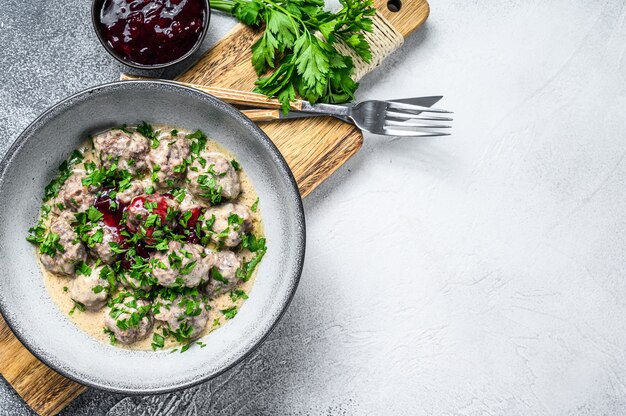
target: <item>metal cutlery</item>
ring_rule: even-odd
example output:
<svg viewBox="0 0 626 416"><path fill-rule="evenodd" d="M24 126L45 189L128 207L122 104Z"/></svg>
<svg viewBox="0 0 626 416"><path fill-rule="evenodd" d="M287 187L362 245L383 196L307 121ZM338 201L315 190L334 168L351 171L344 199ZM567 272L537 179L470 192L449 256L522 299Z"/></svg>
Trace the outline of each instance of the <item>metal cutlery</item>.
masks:
<svg viewBox="0 0 626 416"><path fill-rule="evenodd" d="M241 110L244 114L255 121L269 121L289 118L293 119L298 118L304 118L326 116L325 114L311 113L301 111L291 112L288 118L279 110ZM428 96L424 97L418 97L398 99L386 100L388 101L430 107L443 98L442 96ZM352 122L349 118L342 116L333 116L336 118L352 124Z"/></svg>
<svg viewBox="0 0 626 416"><path fill-rule="evenodd" d="M326 104L312 104L303 100L295 100L290 103L290 112L286 115L275 111L259 110L246 110L242 111L253 121L264 121L280 119L302 118L304 116L333 116L352 123L362 130L375 134L392 136L415 137L444 136L449 134L442 130L452 127L447 123L453 119L446 116L438 116L433 114L450 114L450 111L432 108L427 105L420 105L415 103L427 104L432 101L437 102L441 97L419 97L392 101L370 100L348 105ZM224 88L178 82L180 84L206 92L229 103L271 110L278 110L283 106L279 101L261 94ZM121 80L140 79L145 79L123 74Z"/></svg>
<svg viewBox="0 0 626 416"><path fill-rule="evenodd" d="M305 101L301 101L299 110L291 111L287 114L278 114L279 119L302 118L301 112L306 114L329 115L349 120L362 130L375 134L392 136L415 137L443 136L450 134L436 129L446 129L452 127L447 123L453 120L449 117L437 116L431 114L450 113L449 111L395 101L368 100L353 105L311 104ZM257 118L251 118L256 121L264 121ZM246 112L246 116L252 115Z"/></svg>

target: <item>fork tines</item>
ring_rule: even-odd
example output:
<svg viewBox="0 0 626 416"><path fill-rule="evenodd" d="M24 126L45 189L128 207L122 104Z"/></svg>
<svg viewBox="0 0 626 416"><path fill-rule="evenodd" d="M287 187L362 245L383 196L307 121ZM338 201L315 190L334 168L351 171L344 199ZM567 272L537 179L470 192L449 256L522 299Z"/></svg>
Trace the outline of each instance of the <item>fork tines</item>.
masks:
<svg viewBox="0 0 626 416"><path fill-rule="evenodd" d="M443 113L453 113L450 111L416 105L397 102L389 101L388 100L387 105L387 109L398 110L418 111L420 112Z"/></svg>
<svg viewBox="0 0 626 416"><path fill-rule="evenodd" d="M454 119L447 117L435 116L422 113L444 113L451 114L451 111L396 102L388 102L383 128L384 134L399 136L423 137L442 136L450 135L450 133L443 132L437 129L443 129L452 128L449 124L443 122L450 122Z"/></svg>

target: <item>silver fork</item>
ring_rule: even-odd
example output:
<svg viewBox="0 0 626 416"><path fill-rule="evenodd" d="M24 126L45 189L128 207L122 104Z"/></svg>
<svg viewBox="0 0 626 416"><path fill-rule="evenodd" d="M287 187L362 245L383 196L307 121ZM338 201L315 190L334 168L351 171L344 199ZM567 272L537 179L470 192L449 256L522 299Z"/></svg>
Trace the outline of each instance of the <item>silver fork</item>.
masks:
<svg viewBox="0 0 626 416"><path fill-rule="evenodd" d="M436 116L428 113L451 113L450 111L395 101L370 100L350 105L314 104L302 100L301 110L292 110L286 115L281 114L280 119L299 118L307 114L331 115L339 118L351 120L360 129L374 134L395 136L414 137L444 136L450 134L436 129L447 129L451 127L447 122L453 121L451 117Z"/></svg>
<svg viewBox="0 0 626 416"><path fill-rule="evenodd" d="M430 108L432 104L442 97L419 97L387 101L371 100L353 104L314 104L301 100L295 100L292 104L290 112L286 115L278 110L243 110L244 114L254 121L268 121L321 116L332 116L347 122L353 123L362 130L381 135L412 137L444 136L450 134L440 130L450 128L449 122L453 119L449 117L438 116L427 113L452 113L446 110ZM254 103L254 106L272 108L277 103L265 104ZM420 103L425 105L416 105Z"/></svg>
<svg viewBox="0 0 626 416"><path fill-rule="evenodd" d="M431 107L443 98L443 96L424 96L418 97L396 99L390 99L385 101L402 103L427 107ZM327 116L323 114L309 113L302 111L296 111L291 113L290 118L302 118ZM352 124L352 120L344 116L332 116L334 117L348 123ZM255 110L242 110L246 115L253 114ZM273 114L273 119L280 119L280 111ZM351 104L339 104L343 106L348 106Z"/></svg>

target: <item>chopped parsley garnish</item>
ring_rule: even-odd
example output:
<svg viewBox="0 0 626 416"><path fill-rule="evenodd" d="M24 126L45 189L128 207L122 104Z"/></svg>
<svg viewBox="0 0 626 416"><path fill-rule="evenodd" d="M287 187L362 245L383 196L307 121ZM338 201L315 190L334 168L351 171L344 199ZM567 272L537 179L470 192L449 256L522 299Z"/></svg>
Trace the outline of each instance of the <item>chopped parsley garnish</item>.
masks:
<svg viewBox="0 0 626 416"><path fill-rule="evenodd" d="M207 230L212 231L213 224L215 223L216 218L214 214L207 220L206 219L205 225Z"/></svg>
<svg viewBox="0 0 626 416"><path fill-rule="evenodd" d="M165 338L161 335L154 331L153 335L153 339L151 345L152 349L154 350L163 348L165 344Z"/></svg>
<svg viewBox="0 0 626 416"><path fill-rule="evenodd" d="M239 225L243 224L244 219L236 214L235 213L231 213L228 218L227 221L229 225ZM237 230L240 228L235 228L233 229Z"/></svg>
<svg viewBox="0 0 626 416"><path fill-rule="evenodd" d="M240 299L248 299L248 296L244 290L240 289L234 289L234 290L230 292L230 297L233 302L235 302Z"/></svg>
<svg viewBox="0 0 626 416"><path fill-rule="evenodd" d="M237 308L236 306L232 306L232 307L225 309L220 310L220 312L224 315L225 319L229 320L235 317L237 313Z"/></svg>
<svg viewBox="0 0 626 416"><path fill-rule="evenodd" d="M120 188L129 187L132 176L126 169L118 169L117 163L113 163L108 169L102 168L98 169L93 162L85 163L87 173L85 178L81 179L84 186L88 186L112 188Z"/></svg>
<svg viewBox="0 0 626 416"><path fill-rule="evenodd" d="M133 132L128 129L126 124L123 124L122 126L115 128L122 131L128 134L132 134Z"/></svg>
<svg viewBox="0 0 626 416"><path fill-rule="evenodd" d="M104 231L102 228L98 228L92 235L88 237L87 244L90 247L94 247L95 245L103 242L104 235Z"/></svg>
<svg viewBox="0 0 626 416"><path fill-rule="evenodd" d="M261 251L266 249L266 242L265 238L258 238L252 234L243 234L242 237L242 247L248 249L252 252L256 252Z"/></svg>
<svg viewBox="0 0 626 416"><path fill-rule="evenodd" d="M46 255L53 256L58 252L64 253L65 251L64 247L59 243L60 237L58 234L50 231L46 231L46 229L40 222L38 225L29 229L30 235L25 239L39 246L39 252Z"/></svg>
<svg viewBox="0 0 626 416"><path fill-rule="evenodd" d="M229 283L228 279L225 278L219 271L216 267L213 267L211 270L211 278L222 283L227 284Z"/></svg>
<svg viewBox="0 0 626 416"><path fill-rule="evenodd" d="M158 203L155 201L151 201L145 200L144 203L144 207L147 211L151 212L156 208L158 207Z"/></svg>
<svg viewBox="0 0 626 416"><path fill-rule="evenodd" d="M193 155L197 156L205 149L207 141L206 135L200 130L196 130L195 132L190 134L185 137L188 139L193 141L190 146L190 150Z"/></svg>
<svg viewBox="0 0 626 416"><path fill-rule="evenodd" d="M151 147L155 149L159 147L160 143L158 136L159 132L154 130L152 126L144 121L137 128L137 132L138 132L151 141Z"/></svg>
<svg viewBox="0 0 626 416"><path fill-rule="evenodd" d="M180 274L182 275L186 275L190 273L195 267L197 262L195 260L193 261L188 263L183 267L180 270Z"/></svg>
<svg viewBox="0 0 626 416"><path fill-rule="evenodd" d="M219 233L215 235L217 237L215 238L222 239L228 237L231 231L229 227L227 227Z"/></svg>
<svg viewBox="0 0 626 416"><path fill-rule="evenodd" d="M116 277L115 273L113 269L107 265L106 265L101 268L99 275L99 278L108 282L109 287L109 291L116 287L117 283L116 281Z"/></svg>
<svg viewBox="0 0 626 416"><path fill-rule="evenodd" d="M193 214L191 211L187 211L187 212L182 213L179 219L179 224L183 226L183 227L187 227L189 219L191 219L191 218Z"/></svg>
<svg viewBox="0 0 626 416"><path fill-rule="evenodd" d="M70 156L70 158L62 163L59 167L59 175L54 179L45 187L44 192L44 196L43 200L47 201L57 196L59 191L61 187L65 182L72 174L72 169L74 165L83 160L83 156L81 152L76 149Z"/></svg>
<svg viewBox="0 0 626 416"><path fill-rule="evenodd" d="M104 215L97 209L94 207L89 207L87 211L87 218L92 222L96 222L102 219Z"/></svg>
<svg viewBox="0 0 626 416"><path fill-rule="evenodd" d="M75 310L79 310L80 312L84 312L86 309L85 305L79 302L73 301L74 302L74 306L72 308L68 313L71 317L74 314Z"/></svg>
<svg viewBox="0 0 626 416"><path fill-rule="evenodd" d="M251 206L250 208L252 212L257 212L258 208L259 200L258 196L255 201Z"/></svg>
<svg viewBox="0 0 626 416"><path fill-rule="evenodd" d="M186 195L186 189L184 188L176 188L171 191L171 193L172 195L175 200L180 203L183 201Z"/></svg>
<svg viewBox="0 0 626 416"><path fill-rule="evenodd" d="M108 335L110 340L110 344L114 346L117 344L117 340L114 333L110 330L108 328L104 327L103 330L104 333Z"/></svg>
<svg viewBox="0 0 626 416"><path fill-rule="evenodd" d="M242 238L242 247L246 248L255 254L251 260L243 263L241 267L237 269L236 276L243 281L248 281L252 276L256 267L261 261L267 250L265 242L265 238L258 238L251 234L245 234Z"/></svg>
<svg viewBox="0 0 626 416"><path fill-rule="evenodd" d="M222 189L221 185L218 185L215 174L209 172L209 174L198 175L197 182L202 192L200 195L203 198L209 199L212 205L216 205L222 202Z"/></svg>
<svg viewBox="0 0 626 416"><path fill-rule="evenodd" d="M83 275L87 276L91 275L92 271L90 267L84 262L80 261L82 262L78 262L75 266L75 273L78 275Z"/></svg>
<svg viewBox="0 0 626 416"><path fill-rule="evenodd" d="M235 171L239 171L240 170L240 166L238 162L234 159L230 162Z"/></svg>

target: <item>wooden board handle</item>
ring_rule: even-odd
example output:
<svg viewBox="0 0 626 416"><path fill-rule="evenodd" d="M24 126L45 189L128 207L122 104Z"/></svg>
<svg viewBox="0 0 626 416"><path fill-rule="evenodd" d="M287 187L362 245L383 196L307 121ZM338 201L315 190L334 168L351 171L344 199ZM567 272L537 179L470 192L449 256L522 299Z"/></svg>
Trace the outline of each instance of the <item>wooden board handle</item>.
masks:
<svg viewBox="0 0 626 416"><path fill-rule="evenodd" d="M276 99L269 98L265 95L256 93L231 89L188 83L184 82L172 81L185 86L203 91L216 97L226 102L233 104L247 106L270 109L281 109L282 103ZM152 78L134 76L127 74L122 74L119 80L149 80ZM290 108L293 110L302 110L302 100L295 100L291 102Z"/></svg>
<svg viewBox="0 0 626 416"><path fill-rule="evenodd" d="M395 0L383 1L377 0L375 3L378 10L392 26L406 38L409 35L424 23L428 17L430 12L430 8L427 1L406 0ZM401 4L400 9L396 12L390 10L388 4Z"/></svg>
<svg viewBox="0 0 626 416"><path fill-rule="evenodd" d="M0 315L0 373L14 388L31 408L42 416L49 416L56 415L69 403L83 392L87 388L68 379L48 368L35 357L20 343Z"/></svg>

